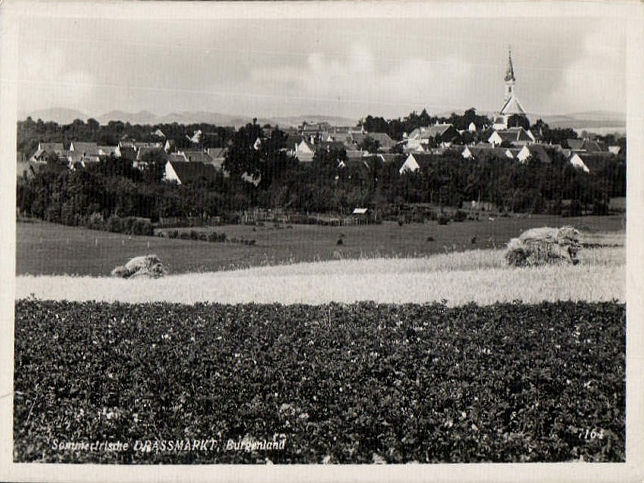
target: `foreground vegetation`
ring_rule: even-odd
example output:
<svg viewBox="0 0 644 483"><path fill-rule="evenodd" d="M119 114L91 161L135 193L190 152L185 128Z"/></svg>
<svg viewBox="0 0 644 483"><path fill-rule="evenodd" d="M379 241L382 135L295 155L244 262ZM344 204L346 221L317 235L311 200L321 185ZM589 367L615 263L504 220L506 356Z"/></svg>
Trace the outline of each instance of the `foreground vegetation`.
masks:
<svg viewBox="0 0 644 483"><path fill-rule="evenodd" d="M488 462L625 461L625 305L616 303L567 303L468 305L450 309L443 305L379 305L368 303L349 305L204 305L75 303L22 300L16 303L15 346L14 461L129 463L257 463ZM133 450L137 441L185 440L198 438L215 440L214 450L179 451ZM91 442L98 441L129 443L129 451L79 451L60 449L62 442ZM283 449L226 450L229 441L248 443L273 439L284 442Z"/></svg>

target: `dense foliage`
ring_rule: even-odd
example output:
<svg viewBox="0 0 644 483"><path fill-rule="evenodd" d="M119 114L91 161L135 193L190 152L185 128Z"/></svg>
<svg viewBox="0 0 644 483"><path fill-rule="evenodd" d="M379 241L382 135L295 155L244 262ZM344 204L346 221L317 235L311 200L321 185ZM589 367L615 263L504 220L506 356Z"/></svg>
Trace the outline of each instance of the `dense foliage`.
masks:
<svg viewBox="0 0 644 483"><path fill-rule="evenodd" d="M318 151L310 165L299 164L277 148L270 150L268 142L250 158L234 149L226 164L235 173L251 173L261 182L256 186L235 176L227 178L222 175L213 180L200 179L182 186L160 181L160 163L153 160L144 172L127 166L121 159L113 158L72 171L58 165L52 160L32 177L18 179L17 204L22 213L49 221L72 225L89 225L89 217L133 216L150 218L155 221L162 217L202 217L221 216L233 220L237 211L253 207L286 209L295 212L349 212L359 205L388 211L405 203L432 203L437 205L458 207L464 200L489 200L505 211L562 214L562 200L573 200L579 215L583 206L592 206L594 214L605 214L610 196L625 196L625 161L617 159L607 163L598 171L587 173L576 169L555 151L551 151L552 164L543 164L536 160L520 163L493 155L475 161L463 159L458 153L431 156L417 172L400 174L396 163L385 163L379 158L372 158L365 162L346 162L344 166L338 166L339 161L347 161L344 150ZM248 135L240 131L241 144L247 141Z"/></svg>
<svg viewBox="0 0 644 483"><path fill-rule="evenodd" d="M558 302L527 305L518 303L448 308L443 305L379 305L371 303L312 306L198 304L194 305L45 302L31 299L16 302L14 398L14 458L20 462L221 463L265 462L288 463L454 462L625 461L625 305L615 303ZM219 451L76 451L54 449L54 443L95 441L178 440L213 437ZM285 443L283 450L225 451L226 442L271 440L276 433Z"/></svg>
<svg viewBox="0 0 644 483"><path fill-rule="evenodd" d="M18 122L17 133L17 151L24 153L27 158L36 150L39 142L62 142L67 148L72 141L96 142L100 145L108 145L115 146L124 138L144 142L164 142L165 139L154 134L155 130L160 129L167 138L174 140L177 148L192 147L204 148L225 146L228 140L232 138L235 128L217 126L205 123L183 124L173 123L152 125L142 125L126 123L119 121L111 121L104 125L99 124L96 120L92 119L85 121L78 119L69 124L61 125L55 122L45 122L40 119L36 121L29 117L24 121ZM201 131L202 135L199 142L196 146L188 138L193 136L196 131Z"/></svg>
<svg viewBox="0 0 644 483"><path fill-rule="evenodd" d="M385 162L377 156L349 161L343 148L318 149L312 163L300 163L288 153L287 136L283 131L252 122L236 130L208 125L189 125L134 126L116 122L101 127L95 120L77 121L65 126L28 119L18 125L18 147L26 153L40 141L94 140L115 143L121 134L143 140L154 139L153 128L159 127L179 144L186 143L193 129L204 130L199 146L224 143L229 147L223 165L229 176L220 172L212 179L200 178L180 186L162 181L166 155L160 150L144 153L145 170L134 169L129 161L114 157L70 171L53 156L31 176L18 179L17 204L21 213L58 223L90 226L90 218L107 220L111 217L146 217L154 222L162 218L208 218L216 215L233 222L241 210L252 208L277 208L299 213L322 212L350 212L357 207L368 207L388 212L406 203L431 203L436 205L459 207L463 201L480 200L492 202L504 211L561 214L564 200L573 200L572 215L592 210L593 214L606 214L609 198L626 196L626 163L624 153L587 173L574 168L561 153L551 149L548 156L554 161L547 165L536 160L520 163L494 154L467 161L456 151L434 156L424 161L418 171L399 173L401 162ZM464 115L441 119L466 129L470 121L485 127L486 119L470 108ZM424 111L419 115L412 112L399 127L407 131L415 126L427 125L435 119ZM555 139L558 133L539 120L534 128L545 138ZM388 123L369 116L363 122L368 129L379 130ZM466 131L463 136L478 136Z"/></svg>

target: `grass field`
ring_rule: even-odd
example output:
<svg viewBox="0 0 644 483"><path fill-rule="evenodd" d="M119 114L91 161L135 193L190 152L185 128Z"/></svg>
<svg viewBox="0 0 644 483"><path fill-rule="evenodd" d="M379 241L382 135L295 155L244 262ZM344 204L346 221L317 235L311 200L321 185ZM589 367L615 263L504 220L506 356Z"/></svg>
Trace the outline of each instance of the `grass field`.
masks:
<svg viewBox="0 0 644 483"><path fill-rule="evenodd" d="M232 303L296 303L317 304L336 302L374 301L384 303L422 303L445 300L450 306L473 302L483 305L518 300L528 303L559 300L609 301L625 299L625 279L624 248L587 248L580 252L580 264L516 269L508 267L503 257L503 250L479 250L436 255L418 259L368 259L319 262L204 273L170 275L160 279L138 279L128 280L105 277L35 276L17 276L16 298L34 297L41 299L82 301L91 300L137 303L159 301L182 303L209 302Z"/></svg>
<svg viewBox="0 0 644 483"><path fill-rule="evenodd" d="M234 225L211 228L218 232L225 232L228 238L256 239L256 245L250 246L234 243L213 243L197 241L123 235L39 222L17 223L17 274L66 274L100 276L108 275L113 268L123 264L132 257L148 253L156 253L173 273L204 272L235 268L326 260L384 257L423 257L434 254L478 248L483 249L504 247L509 239L532 227L572 225L581 230L588 237L601 232L624 232L622 216L570 218L533 216L527 217L499 218L477 222L469 221L440 226L435 223L398 225L392 222L379 225L335 227L296 225L292 228L258 227ZM335 243L344 234L342 246ZM476 236L476 243L472 244L472 236Z"/></svg>

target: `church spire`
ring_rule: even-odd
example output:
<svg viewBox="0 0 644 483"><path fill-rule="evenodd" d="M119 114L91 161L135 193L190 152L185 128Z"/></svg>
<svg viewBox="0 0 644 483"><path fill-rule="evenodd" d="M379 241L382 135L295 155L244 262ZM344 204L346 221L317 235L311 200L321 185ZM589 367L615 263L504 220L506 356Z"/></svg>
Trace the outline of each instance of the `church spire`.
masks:
<svg viewBox="0 0 644 483"><path fill-rule="evenodd" d="M508 60L508 64L505 77L505 81L508 82L512 81L512 82L516 81L514 74L514 73L511 54L511 48L509 45Z"/></svg>

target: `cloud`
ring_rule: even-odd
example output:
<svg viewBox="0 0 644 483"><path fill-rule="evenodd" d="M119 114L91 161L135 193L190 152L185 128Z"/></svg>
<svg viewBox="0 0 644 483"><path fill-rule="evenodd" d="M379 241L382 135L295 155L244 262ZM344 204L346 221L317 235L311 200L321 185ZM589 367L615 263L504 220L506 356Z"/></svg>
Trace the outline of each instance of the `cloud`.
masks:
<svg viewBox="0 0 644 483"><path fill-rule="evenodd" d="M550 102L554 105L560 105L559 112L579 111L579 106L584 106L582 110L612 110L624 113L626 104L625 81L625 41L623 29L609 23L587 32L580 55L576 56L573 61L563 68L563 72L558 87L551 93Z"/></svg>
<svg viewBox="0 0 644 483"><path fill-rule="evenodd" d="M398 109L402 106L449 106L462 103L463 96L471 93L475 88L472 82L474 73L471 65L453 56L436 57L431 61L418 57L395 59L379 59L370 48L360 43L354 43L344 55L331 55L320 52L309 52L304 62L298 65L259 65L252 67L246 80L233 86L222 83L213 86L212 92L230 94L243 104L257 98L272 99L274 103L299 104L307 103L311 106L333 106L333 111L339 114L355 112L357 107L366 113L365 109L374 108L376 113L385 106Z"/></svg>
<svg viewBox="0 0 644 483"><path fill-rule="evenodd" d="M65 52L61 48L53 46L46 46L42 49L34 48L27 50L21 58L21 64L19 70L19 102L22 109L27 110L38 109L44 105L59 106L83 110L97 95L96 78L85 69L77 68L70 68Z"/></svg>

